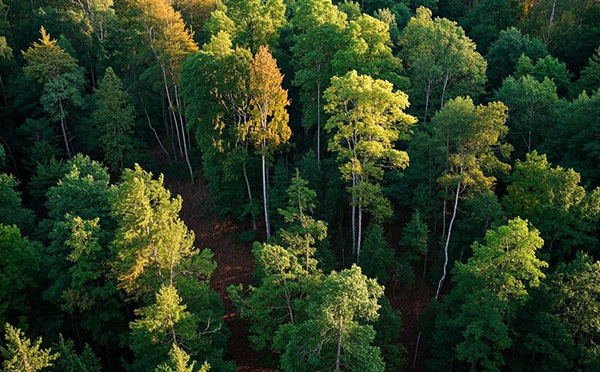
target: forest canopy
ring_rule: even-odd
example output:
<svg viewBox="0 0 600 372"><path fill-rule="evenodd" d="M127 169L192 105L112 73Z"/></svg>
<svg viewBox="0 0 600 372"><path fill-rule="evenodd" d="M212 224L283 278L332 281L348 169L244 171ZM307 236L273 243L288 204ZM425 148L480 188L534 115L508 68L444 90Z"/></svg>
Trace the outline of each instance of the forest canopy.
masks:
<svg viewBox="0 0 600 372"><path fill-rule="evenodd" d="M102 372L357 371L599 371L600 361L600 2L591 0L0 0L0 372Z"/></svg>

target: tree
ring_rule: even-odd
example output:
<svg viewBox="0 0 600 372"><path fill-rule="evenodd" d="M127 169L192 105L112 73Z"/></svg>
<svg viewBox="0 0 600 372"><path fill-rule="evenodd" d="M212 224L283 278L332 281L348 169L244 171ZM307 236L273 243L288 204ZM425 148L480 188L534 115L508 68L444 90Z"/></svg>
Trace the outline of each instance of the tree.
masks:
<svg viewBox="0 0 600 372"><path fill-rule="evenodd" d="M558 119L558 110L561 104L559 100L554 82L547 78L540 82L530 75L516 79L512 76L505 79L501 87L493 98L506 104L509 110L508 124L510 129L509 139L515 148L515 156L521 157L525 154L534 150L543 142L544 134L552 133L552 129L556 126L554 124Z"/></svg>
<svg viewBox="0 0 600 372"><path fill-rule="evenodd" d="M40 246L38 242L33 242L22 236L18 227L14 226L7 226L0 224L0 249L3 258L0 264L0 322L5 323L9 321L14 321L31 312L32 308L31 299L35 298L35 294L38 287L37 279L41 263L39 255Z"/></svg>
<svg viewBox="0 0 600 372"><path fill-rule="evenodd" d="M186 305L182 304L182 300L175 287L169 285L161 287L155 296L155 303L146 307L136 310L136 315L140 316L140 318L132 322L130 326L134 330L142 330L150 334L152 341L156 343L166 340L170 343L176 344L185 342L183 341L175 328L192 315L186 309Z"/></svg>
<svg viewBox="0 0 600 372"><path fill-rule="evenodd" d="M103 148L105 161L110 167L114 171L124 168L126 160L132 149L132 135L135 118L135 114L128 95L123 89L122 83L111 67L108 67L102 80L94 93L96 108L92 114L92 118L100 129L102 134L99 140L101 147Z"/></svg>
<svg viewBox="0 0 600 372"><path fill-rule="evenodd" d="M182 349L178 347L176 343L174 343L169 353L169 363L161 364L156 370L156 372L190 372L194 371L196 362L194 361L190 362L190 357ZM205 362L200 368L197 372L210 372L210 365Z"/></svg>
<svg viewBox="0 0 600 372"><path fill-rule="evenodd" d="M74 106L82 106L82 102L80 90L83 85L83 79L81 71L77 65L77 60L70 55L53 40L43 27L40 28L41 38L25 51L22 52L27 64L22 68L26 76L43 84L44 90L41 100L45 110L55 120L60 121L63 138L67 153L70 159L72 155L70 143L72 139L66 122L67 110L67 103L71 102Z"/></svg>
<svg viewBox="0 0 600 372"><path fill-rule="evenodd" d="M375 335L373 327L363 323L375 321L378 317L379 299L383 294L383 288L375 280L365 277L358 266L354 265L349 269L338 272L333 272L325 278L318 291L309 300L307 312L309 318L301 324L285 328L285 336L278 332L276 341L288 340L282 349L281 366L284 371L294 371L317 370L325 368L331 368L337 371L350 371L358 369L362 371L384 371L384 364L380 355L380 349L371 345Z"/></svg>
<svg viewBox="0 0 600 372"><path fill-rule="evenodd" d="M580 91L584 90L591 94L600 88L600 46L596 51L594 55L588 59L588 64L581 72L579 80L577 81L577 85Z"/></svg>
<svg viewBox="0 0 600 372"><path fill-rule="evenodd" d="M217 199L219 207L224 210L229 204L231 209L239 212L240 196L246 194L248 198L248 208L244 209L244 215L251 214L253 228L256 229L255 207L248 169L253 157L248 150L250 142L248 127L251 115L250 68L252 55L249 49L238 47L233 48L230 34L221 31L217 34L211 36L210 42L204 45L201 51L188 59L184 65L181 74L182 97L187 101L186 112L189 127L195 130L197 143L202 150L204 173L210 184L211 191ZM240 189L240 172L245 182L245 190Z"/></svg>
<svg viewBox="0 0 600 372"><path fill-rule="evenodd" d="M175 11L170 2L163 0L136 0L135 7L137 13L135 21L139 32L150 49L161 72L164 91L167 101L171 119L177 136L180 154L186 161L192 182L194 182L193 172L189 158L188 150L189 146L186 125L184 118L184 104L180 96L180 70L186 57L198 51L198 47L194 41L192 33L187 30L179 12Z"/></svg>
<svg viewBox="0 0 600 372"><path fill-rule="evenodd" d="M252 61L250 67L251 115L249 126L250 139L261 155L262 169L263 200L266 235L270 238L270 229L268 209L268 173L267 156L273 153L280 144L288 141L291 135L291 131L288 125L289 117L285 107L289 105L287 91L281 87L283 76L280 72L276 61L271 54L268 47L261 46Z"/></svg>
<svg viewBox="0 0 600 372"><path fill-rule="evenodd" d="M23 232L29 233L33 231L34 221L34 216L32 211L23 207L22 202L21 193L15 189L19 185L19 181L13 176L5 174L0 174L0 223L8 226L13 225L17 225Z"/></svg>
<svg viewBox="0 0 600 372"><path fill-rule="evenodd" d="M294 39L295 43L291 49L294 56L295 72L293 84L300 88L300 100L303 112L302 123L304 127L310 129L316 124L316 146L317 162L320 163L321 155L321 124L322 108L321 99L322 93L334 74L333 70L332 61L341 41L342 33L346 25L346 15L328 0L305 0L298 2L291 23L297 31Z"/></svg>
<svg viewBox="0 0 600 372"><path fill-rule="evenodd" d="M214 268L209 251L200 252L193 246L195 237L178 215L181 208L182 200L180 196L173 198L168 190L163 186L164 176L160 175L157 179L153 179L152 174L143 170L137 163L133 169L126 169L123 174L112 205L114 216L120 221L112 247L116 258L113 264L119 282L118 287L134 298L141 298L156 293L162 286L175 284L177 278L184 280L188 277L192 280L207 280Z"/></svg>
<svg viewBox="0 0 600 372"><path fill-rule="evenodd" d="M355 20L350 20L343 33L340 43L347 46L339 49L335 54L332 61L336 76L342 76L352 70L356 70L359 74L363 74L391 82L396 89L406 89L409 84L406 78L401 77L402 67L401 60L393 55L388 24L368 15L363 14Z"/></svg>
<svg viewBox="0 0 600 372"><path fill-rule="evenodd" d="M595 224L600 215L600 188L588 193L580 184L580 175L572 169L565 169L559 166L553 167L548 161L546 156L533 152L527 155L525 161L517 160L507 188L507 195L503 198L503 203L507 211L514 216L521 216L528 219L539 228L543 237L547 244L547 253L559 256L568 256L574 248L592 246L596 240L591 232L595 230Z"/></svg>
<svg viewBox="0 0 600 372"><path fill-rule="evenodd" d="M577 346L578 354L576 365L582 370L591 370L600 353L600 329L598 325L600 286L599 276L600 272L600 262L594 260L585 253L579 252L573 261L561 263L550 277L545 289L552 300L548 311L559 316L560 321Z"/></svg>
<svg viewBox="0 0 600 372"><path fill-rule="evenodd" d="M479 51L483 54L487 52L491 43L497 39L499 33L503 30L515 25L518 12L518 8L515 3L509 0L483 0L478 2L460 19L460 23L463 27L468 35L475 43Z"/></svg>
<svg viewBox="0 0 600 372"><path fill-rule="evenodd" d="M538 287L545 276L541 270L549 265L536 257L536 251L542 247L543 242L537 230L528 228L528 222L517 218L508 222L508 224L487 232L484 243L476 242L471 246L474 255L465 264L458 262L455 267L452 280L455 286L445 299L446 313L439 316L436 322L440 328L446 328L458 338L456 344L443 346L446 350L442 354L456 352L450 358L469 363L471 370L499 371L504 362L501 352L512 345L510 326L516 316L517 310L525 304L529 297L528 289ZM436 341L444 344L439 332ZM440 363L449 363L453 360L440 360Z"/></svg>
<svg viewBox="0 0 600 372"><path fill-rule="evenodd" d="M571 83L572 75L567 69L566 64L549 55L539 59L534 63L529 57L522 55L517 62L514 77L518 78L525 75L531 75L541 82L546 78L548 78L554 82L557 88L557 91L560 97L564 97L568 96L571 90Z"/></svg>
<svg viewBox="0 0 600 372"><path fill-rule="evenodd" d="M429 232L427 224L421 219L421 215L419 211L415 211L412 216L410 221L407 223L402 232L402 237L398 244L401 248L400 255L401 268L400 269L400 281L407 285L413 282L414 278L414 271L413 264L423 258L423 277L425 276L425 272L427 261L427 257L429 246Z"/></svg>
<svg viewBox="0 0 600 372"><path fill-rule="evenodd" d="M403 169L408 165L408 153L393 148L396 140L408 138L410 126L417 120L403 111L409 105L407 95L400 91L393 91L392 83L382 80L374 79L366 75L360 75L355 71L351 71L342 77L332 77L331 86L323 93L327 103L325 110L330 116L324 129L333 135L329 143L328 149L336 154L342 176L346 181L352 181L349 190L351 197L353 254L359 262L362 236L363 209L369 211L375 218L380 220L392 214L389 202L382 194L381 186L375 182L382 180L384 167Z"/></svg>
<svg viewBox="0 0 600 372"><path fill-rule="evenodd" d="M33 343L21 330L6 323L5 328L5 346L0 347L0 350L4 359L3 366L4 371L9 372L34 372L52 366L52 362L59 357L59 353L52 353L51 349L41 349L42 338L39 338Z"/></svg>
<svg viewBox="0 0 600 372"><path fill-rule="evenodd" d="M391 275L398 265L398 261L394 251L384 237L384 230L380 225L373 223L368 227L365 237L363 251L363 259L361 263L361 267L364 273L367 277L377 279L379 283L385 284L389 282Z"/></svg>
<svg viewBox="0 0 600 372"><path fill-rule="evenodd" d="M404 36L401 42L404 58L409 68L409 75L412 85L411 98L424 110L423 121L427 121L429 107L436 103L442 108L447 100L462 95L471 95L476 96L483 91L483 85L486 80L486 61L476 50L476 46L465 34L463 29L454 22L444 18L433 18L430 10L420 6L404 30Z"/></svg>
<svg viewBox="0 0 600 372"><path fill-rule="evenodd" d="M512 147L500 143L509 130L505 123L507 118L505 105L500 102L493 102L486 105L475 106L471 99L459 97L450 101L434 117L432 123L436 130L435 134L445 146L447 163L445 173L437 179L440 184L448 189L455 188L453 212L445 237L443 274L438 284L435 298L438 298L447 273L447 266L449 261L448 248L461 194L468 189L479 192L493 188L496 178L489 174L494 171L506 172L511 168L508 164L501 162L495 154L499 151L504 157L508 157Z"/></svg>
<svg viewBox="0 0 600 372"><path fill-rule="evenodd" d="M278 41L279 32L286 22L285 14L286 10L286 6L284 0L269 0L265 1L257 0L225 0L217 2L216 11L211 14L211 18L208 22L207 27L213 35L220 31L224 31L230 33L235 38L236 42L248 48L253 52L257 52L260 46L268 45L275 47Z"/></svg>
<svg viewBox="0 0 600 372"><path fill-rule="evenodd" d="M307 273L316 270L316 262L311 258L315 253L315 242L324 240L327 235L327 225L322 221L314 219L311 215L315 208L316 192L308 187L308 182L301 178L299 170L296 168L296 174L292 179L286 192L288 196L288 207L285 209L280 209L279 212L283 217L288 227L279 231L279 237L286 245L288 250L298 257L301 265Z"/></svg>
<svg viewBox="0 0 600 372"><path fill-rule="evenodd" d="M250 320L250 341L253 347L260 350L269 346L277 329L286 324L293 324L304 318L304 297L318 288L322 275L315 258L315 243L324 239L327 233L326 224L313 218L310 214L315 207L316 193L307 187L307 182L301 178L298 170L287 191L289 197L287 209L278 211L283 215L287 226L279 230L277 238L281 245L255 243L253 251L257 265L255 276L260 284L258 287L249 286L245 291L242 286L229 286L228 291L241 316Z"/></svg>
<svg viewBox="0 0 600 372"><path fill-rule="evenodd" d="M514 72L518 60L523 54L534 60L545 57L548 53L547 46L539 39L530 37L529 35L523 35L520 30L514 27L511 27L500 32L498 39L491 44L485 57L488 63L488 74L489 86L492 88L498 87L506 77Z"/></svg>
<svg viewBox="0 0 600 372"><path fill-rule="evenodd" d="M89 345L86 344L81 354L78 354L75 349L75 344L72 340L64 338L62 334L59 334L59 339L54 347L60 355L55 364L51 369L57 372L100 372L101 370L100 360L96 356Z"/></svg>

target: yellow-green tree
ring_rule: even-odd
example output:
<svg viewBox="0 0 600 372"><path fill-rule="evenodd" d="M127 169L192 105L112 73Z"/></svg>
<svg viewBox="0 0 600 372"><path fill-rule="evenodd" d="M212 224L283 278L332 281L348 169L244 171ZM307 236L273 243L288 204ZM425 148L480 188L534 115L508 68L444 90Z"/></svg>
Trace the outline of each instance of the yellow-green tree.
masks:
<svg viewBox="0 0 600 372"><path fill-rule="evenodd" d="M344 179L351 182L349 189L351 195L353 252L358 263L360 254L362 235L363 211L367 209L375 218L380 220L392 214L390 202L383 196L381 185L377 182L383 179L384 168L389 167L399 169L407 168L409 162L408 153L395 149L395 142L400 139L406 139L416 119L403 111L409 106L408 97L404 92L393 90L392 84L384 80L374 79L367 75L360 75L354 70L341 77L332 77L330 87L323 93L327 103L324 110L330 115L324 129L333 134L328 147L329 151L336 153L340 170Z"/></svg>

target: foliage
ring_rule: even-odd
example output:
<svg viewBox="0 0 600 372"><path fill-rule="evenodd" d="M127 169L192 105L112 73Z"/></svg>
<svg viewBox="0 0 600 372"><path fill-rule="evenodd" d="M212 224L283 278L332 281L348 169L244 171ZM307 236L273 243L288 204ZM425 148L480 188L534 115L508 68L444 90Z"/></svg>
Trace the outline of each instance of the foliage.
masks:
<svg viewBox="0 0 600 372"><path fill-rule="evenodd" d="M59 357L59 353L52 353L51 349L45 349L41 348L42 339L39 338L33 342L19 329L12 326L6 322L5 329L5 346L0 347L4 360L2 365L5 372L34 372L53 365L51 363Z"/></svg>

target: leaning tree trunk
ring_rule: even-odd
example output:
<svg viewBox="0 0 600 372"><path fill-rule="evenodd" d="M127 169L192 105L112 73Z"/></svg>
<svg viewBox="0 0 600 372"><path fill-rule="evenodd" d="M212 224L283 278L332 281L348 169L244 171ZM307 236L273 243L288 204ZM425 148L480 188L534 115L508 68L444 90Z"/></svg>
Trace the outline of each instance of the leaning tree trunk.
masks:
<svg viewBox="0 0 600 372"><path fill-rule="evenodd" d="M320 165L320 151L321 123L320 110L321 112L320 105L320 81L317 81L317 164Z"/></svg>
<svg viewBox="0 0 600 372"><path fill-rule="evenodd" d="M244 160L242 164L243 175L245 180L249 201L250 208L252 219L253 230L257 230L253 201L251 189L246 169L246 161Z"/></svg>
<svg viewBox="0 0 600 372"><path fill-rule="evenodd" d="M446 239L444 253L445 251L445 259L443 269L443 274L439 282L435 297L436 301L438 299L440 292L447 274L447 268L449 257L448 250L449 246L449 242L451 237L452 228L455 220L458 205L460 190L461 183L459 182L456 189L454 206L453 210L453 214L448 228L448 233Z"/></svg>
<svg viewBox="0 0 600 372"><path fill-rule="evenodd" d="M359 265L361 247L362 233L362 214L363 216L362 209L362 195L359 196L358 207L358 222L357 243L357 250L356 261Z"/></svg>
<svg viewBox="0 0 600 372"><path fill-rule="evenodd" d="M261 159L262 165L262 173L263 195L263 200L264 212L265 224L266 234L267 238L270 238L270 227L268 209L267 183L266 162L266 157L265 153L266 149L265 141L263 139Z"/></svg>
<svg viewBox="0 0 600 372"><path fill-rule="evenodd" d="M185 158L190 175L191 181L194 185L194 176L192 167L189 159L187 137L186 131L185 124L181 111L182 106L178 96L178 92L177 85L174 85L175 99L177 107L178 115L182 133L183 141L183 145Z"/></svg>
<svg viewBox="0 0 600 372"><path fill-rule="evenodd" d="M68 134L65 117L64 109L62 101L62 99L59 99L60 117L61 128L66 149L69 159L71 159L72 155L70 150Z"/></svg>
<svg viewBox="0 0 600 372"><path fill-rule="evenodd" d="M352 253L353 257L356 257L356 197L354 193L354 191L356 184L356 176L354 173L352 176L352 186L353 186L352 190L351 214L352 214L351 218L352 228Z"/></svg>

